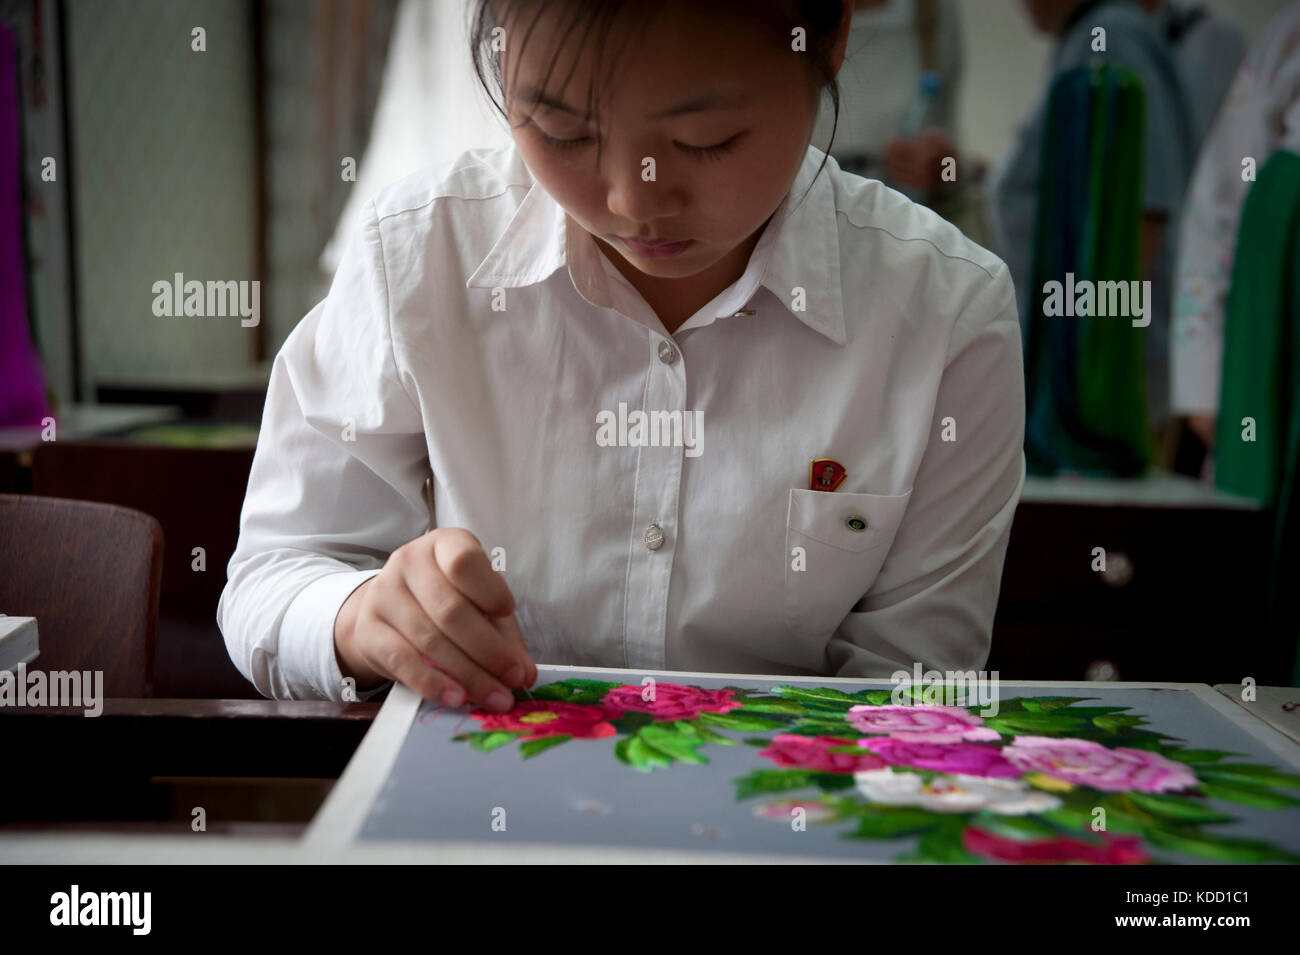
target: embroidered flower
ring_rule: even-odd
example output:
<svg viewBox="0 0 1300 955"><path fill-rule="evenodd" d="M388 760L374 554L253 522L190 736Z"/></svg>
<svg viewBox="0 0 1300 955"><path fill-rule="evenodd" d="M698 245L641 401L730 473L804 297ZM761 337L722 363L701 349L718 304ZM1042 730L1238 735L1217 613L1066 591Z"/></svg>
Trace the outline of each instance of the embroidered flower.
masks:
<svg viewBox="0 0 1300 955"><path fill-rule="evenodd" d="M630 685L615 687L607 693L602 702L606 705L620 710L649 713L657 721L674 721L695 719L702 713L725 713L743 704L733 699L734 691L723 689L706 689L663 682L657 682L646 687ZM643 699L644 695L653 695L652 699Z"/></svg>
<svg viewBox="0 0 1300 955"><path fill-rule="evenodd" d="M622 715L617 710L598 705L585 705L553 701L531 700L517 703L508 713L499 714L477 709L471 711L469 716L481 722L483 731L507 730L512 731L528 731L530 735L520 738L524 741L559 735L567 735L580 739L592 739L613 736L616 731L609 721Z"/></svg>
<svg viewBox="0 0 1300 955"><path fill-rule="evenodd" d="M872 751L889 765L930 770L947 773L985 777L1020 777L1021 770L1005 759L1000 748L986 744L961 742L949 743L916 742L895 737L874 737L858 740L858 745Z"/></svg>
<svg viewBox="0 0 1300 955"><path fill-rule="evenodd" d="M862 770L878 769L886 764L877 756L869 752L830 752L834 748L854 747L854 740L824 736L810 737L793 734L779 734L758 754L783 767L806 769L829 773L850 773Z"/></svg>
<svg viewBox="0 0 1300 955"><path fill-rule="evenodd" d="M962 741L998 740L1001 735L994 730L984 726L982 718L961 707L925 704L908 705L857 705L850 708L847 718L852 725L863 733L887 735L916 742L948 743Z"/></svg>
<svg viewBox="0 0 1300 955"><path fill-rule="evenodd" d="M1051 794L1033 790L1019 780L999 779L965 775L937 776L928 781L918 774L883 769L855 773L854 777L858 790L875 804L915 806L935 812L960 813L984 810L1003 815L1022 815L1045 812L1060 807L1061 801Z"/></svg>
<svg viewBox="0 0 1300 955"><path fill-rule="evenodd" d="M1002 837L971 825L963 833L963 846L968 852L990 861L1013 863L1145 864L1151 861L1142 847L1140 839L1134 836L1110 836L1102 833L1105 843L1098 845L1067 837L1023 841Z"/></svg>
<svg viewBox="0 0 1300 955"><path fill-rule="evenodd" d="M1037 772L1063 781L1104 791L1168 792L1197 786L1197 778L1188 766L1151 751L1126 748L1108 748L1094 741L1072 738L1054 738L1034 736L1019 736L1001 751L1006 759L1026 773Z"/></svg>

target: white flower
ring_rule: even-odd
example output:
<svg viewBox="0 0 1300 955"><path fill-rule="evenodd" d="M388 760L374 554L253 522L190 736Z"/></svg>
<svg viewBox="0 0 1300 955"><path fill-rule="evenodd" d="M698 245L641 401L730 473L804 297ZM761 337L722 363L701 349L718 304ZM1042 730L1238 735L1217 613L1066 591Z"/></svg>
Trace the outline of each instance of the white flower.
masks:
<svg viewBox="0 0 1300 955"><path fill-rule="evenodd" d="M928 782L919 775L885 768L854 773L855 782L859 791L874 803L889 805L910 805L937 812L960 813L986 809L994 813L1006 815L1023 815L1048 811L1059 807L1062 801L1050 794L1034 790L1021 780L993 778L965 775L937 775Z"/></svg>

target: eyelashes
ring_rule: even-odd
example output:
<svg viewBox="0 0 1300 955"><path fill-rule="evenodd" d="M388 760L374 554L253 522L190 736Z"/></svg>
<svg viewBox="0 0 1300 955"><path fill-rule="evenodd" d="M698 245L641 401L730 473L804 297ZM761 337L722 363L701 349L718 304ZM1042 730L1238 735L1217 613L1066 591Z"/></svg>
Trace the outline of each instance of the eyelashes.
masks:
<svg viewBox="0 0 1300 955"><path fill-rule="evenodd" d="M732 151L744 134L739 133L720 143L703 147L692 146L674 141L674 145L687 154L696 158L708 160L716 160ZM537 128L538 135L548 147L561 152L573 151L591 143L592 137L581 137L574 139L559 139L548 135Z"/></svg>

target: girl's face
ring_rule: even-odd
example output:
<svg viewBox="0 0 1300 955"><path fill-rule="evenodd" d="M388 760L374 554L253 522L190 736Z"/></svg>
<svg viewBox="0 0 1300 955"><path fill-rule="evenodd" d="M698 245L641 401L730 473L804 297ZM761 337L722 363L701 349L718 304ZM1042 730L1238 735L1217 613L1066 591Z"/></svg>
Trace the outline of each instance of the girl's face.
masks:
<svg viewBox="0 0 1300 955"><path fill-rule="evenodd" d="M575 30L556 60L547 89L539 92L565 17L542 16L517 63L511 61L512 39L520 42L507 21L502 66L507 114L518 149L533 175L578 225L590 232L610 257L619 256L643 274L668 279L690 277L721 264L753 238L788 193L809 143L819 101L805 53L791 51L791 38L764 36L756 25L706 12L706 2L671 6L621 48L613 73L588 48L575 64L574 50L583 31ZM610 75L613 86L594 91L601 98L599 130L587 113L587 93L593 74ZM672 243L656 251L635 241ZM512 28L526 33L530 15Z"/></svg>

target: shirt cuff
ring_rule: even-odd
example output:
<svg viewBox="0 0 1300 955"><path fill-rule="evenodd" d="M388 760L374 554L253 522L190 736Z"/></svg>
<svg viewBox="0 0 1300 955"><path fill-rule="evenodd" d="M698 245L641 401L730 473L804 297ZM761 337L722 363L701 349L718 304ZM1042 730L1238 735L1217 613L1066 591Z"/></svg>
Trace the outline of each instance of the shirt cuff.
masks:
<svg viewBox="0 0 1300 955"><path fill-rule="evenodd" d="M334 649L334 626L339 610L350 594L366 581L381 572L377 569L329 574L314 581L302 590L290 604L281 623L278 651L285 672L295 674L324 699L341 701L343 697L343 678ZM367 700L388 688L389 682L366 692L357 691L357 701Z"/></svg>

